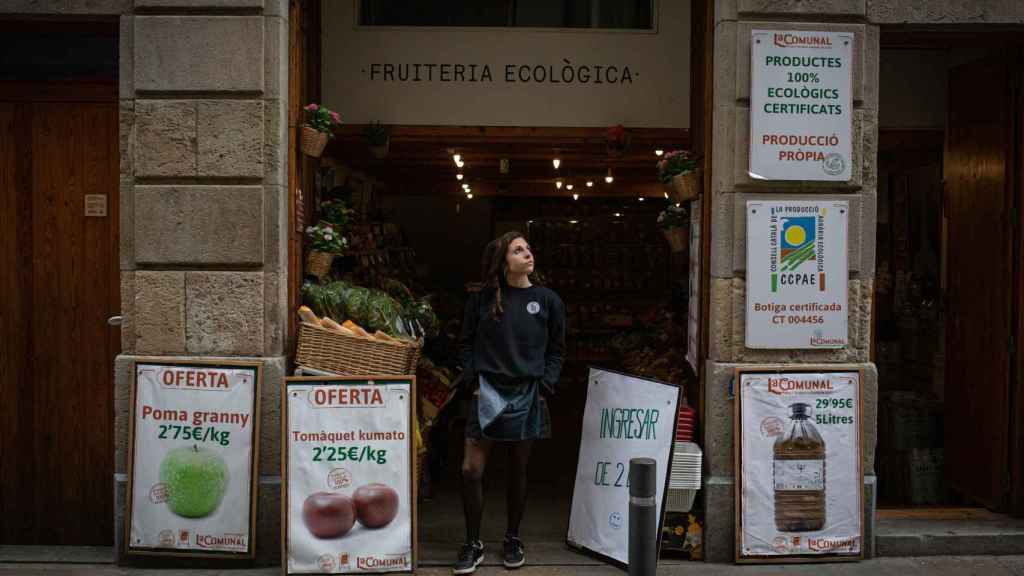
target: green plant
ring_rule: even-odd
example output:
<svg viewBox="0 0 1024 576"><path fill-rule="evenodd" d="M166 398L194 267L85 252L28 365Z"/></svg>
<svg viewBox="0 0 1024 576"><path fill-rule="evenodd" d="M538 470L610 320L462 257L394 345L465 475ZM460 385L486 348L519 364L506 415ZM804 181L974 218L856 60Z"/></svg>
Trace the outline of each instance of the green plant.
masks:
<svg viewBox="0 0 1024 576"><path fill-rule="evenodd" d="M309 103L304 109L307 113L307 121L305 125L311 127L319 132L327 134L329 138L334 138L333 127L341 124L341 119L338 113L330 110L326 107L313 103Z"/></svg>
<svg viewBox="0 0 1024 576"><path fill-rule="evenodd" d="M680 228L688 225L690 217L688 209L676 204L670 204L667 208L660 213L657 219L658 226L664 230L668 230L676 228Z"/></svg>
<svg viewBox="0 0 1024 576"><path fill-rule="evenodd" d="M366 126L363 131L363 135L367 142L371 146L384 146L388 142L390 135L390 129L378 122Z"/></svg>
<svg viewBox="0 0 1024 576"><path fill-rule="evenodd" d="M328 222L322 222L315 226L308 227L306 231L310 241L311 249L315 251L342 254L345 249L349 245L347 239L342 236L339 231L334 228L334 225Z"/></svg>
<svg viewBox="0 0 1024 576"><path fill-rule="evenodd" d="M670 182L674 176L689 173L699 166L698 158L692 152L681 150L674 150L666 153L662 159L657 162L659 180L664 183Z"/></svg>
<svg viewBox="0 0 1024 576"><path fill-rule="evenodd" d="M346 201L339 199L322 202L320 206L321 209L322 219L332 224L339 231L343 231L352 219L355 212L352 208L348 208Z"/></svg>

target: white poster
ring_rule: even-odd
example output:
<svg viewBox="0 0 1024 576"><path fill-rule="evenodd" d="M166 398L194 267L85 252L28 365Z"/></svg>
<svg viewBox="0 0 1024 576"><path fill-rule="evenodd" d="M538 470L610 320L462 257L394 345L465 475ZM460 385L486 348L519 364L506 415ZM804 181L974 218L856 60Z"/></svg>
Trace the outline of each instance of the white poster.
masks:
<svg viewBox="0 0 1024 576"><path fill-rule="evenodd" d="M676 386L598 369L591 367L575 485L572 499L568 541L572 545L590 550L623 563L628 562L629 461L633 458L651 458L657 461L657 479L656 500L660 519L663 511L663 499L675 430L679 390Z"/></svg>
<svg viewBox="0 0 1024 576"><path fill-rule="evenodd" d="M701 300L700 296L701 278L701 216L702 216L700 199L696 199L690 203L690 219L689 280L687 346L686 359L691 366L695 374L699 374L698 362L700 339L700 324Z"/></svg>
<svg viewBox="0 0 1024 576"><path fill-rule="evenodd" d="M811 349L844 348L848 341L848 260L847 243L848 203L844 201L748 201L747 206L747 266L746 347L757 349Z"/></svg>
<svg viewBox="0 0 1024 576"><path fill-rule="evenodd" d="M741 466L742 491L740 495L741 529L738 558L801 555L860 555L862 551L862 486L860 439L860 374L856 372L804 373L777 373L743 373L740 378Z"/></svg>
<svg viewBox="0 0 1024 576"><path fill-rule="evenodd" d="M334 0L322 3L322 82L323 104L338 112L346 124L378 122L395 125L605 127L621 124L630 128L689 128L691 0L657 1L653 30L619 30L580 28L365 26L358 25L359 2Z"/></svg>
<svg viewBox="0 0 1024 576"><path fill-rule="evenodd" d="M850 181L852 172L852 58L854 37L853 33L753 30L751 41L751 129L749 174L752 178L772 180Z"/></svg>
<svg viewBox="0 0 1024 576"><path fill-rule="evenodd" d="M131 493L128 553L253 555L252 530L254 515L253 469L257 460L257 450L254 441L258 428L258 394L261 369L259 364L161 364L136 362L132 436Z"/></svg>
<svg viewBox="0 0 1024 576"><path fill-rule="evenodd" d="M408 571L414 568L411 434L413 391L411 380L308 379L289 379L286 389L286 455L287 531L285 547L288 574L323 573L331 574Z"/></svg>

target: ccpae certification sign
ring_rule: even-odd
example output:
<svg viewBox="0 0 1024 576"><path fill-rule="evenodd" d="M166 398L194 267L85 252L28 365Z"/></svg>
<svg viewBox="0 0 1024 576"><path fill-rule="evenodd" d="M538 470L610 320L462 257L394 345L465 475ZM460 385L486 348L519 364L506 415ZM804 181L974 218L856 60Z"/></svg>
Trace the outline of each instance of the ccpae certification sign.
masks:
<svg viewBox="0 0 1024 576"><path fill-rule="evenodd" d="M135 365L131 419L129 502L126 542L128 553L206 556L214 555L251 557L254 553L255 492L254 471L258 458L259 398L262 364L241 362L181 363L139 360Z"/></svg>
<svg viewBox="0 0 1024 576"><path fill-rule="evenodd" d="M852 33L753 30L751 62L751 139L749 174L754 179L847 181L852 177L852 58L854 37Z"/></svg>
<svg viewBox="0 0 1024 576"><path fill-rule="evenodd" d="M788 372L754 368L737 370L739 388L736 418L741 427L737 446L740 471L737 490L738 538L737 560L760 561L798 557L809 559L821 557L856 559L862 556L863 545L861 449L861 375L859 371Z"/></svg>
<svg viewBox="0 0 1024 576"><path fill-rule="evenodd" d="M589 550L623 564L628 562L629 465L631 458L653 458L657 467L656 502L660 520L662 514L676 421L679 390L677 386L591 367L576 478L567 540L570 545Z"/></svg>
<svg viewBox="0 0 1024 576"><path fill-rule="evenodd" d="M844 348L848 341L847 227L849 207L847 201L748 201L747 206L747 288L745 345L750 349L815 349Z"/></svg>
<svg viewBox="0 0 1024 576"><path fill-rule="evenodd" d="M415 568L415 505L413 453L414 381L412 376L399 378L337 378L288 378L284 390L286 414L282 421L285 451L283 461L286 497L283 502L286 533L283 548L287 574L339 574L373 572L408 572Z"/></svg>

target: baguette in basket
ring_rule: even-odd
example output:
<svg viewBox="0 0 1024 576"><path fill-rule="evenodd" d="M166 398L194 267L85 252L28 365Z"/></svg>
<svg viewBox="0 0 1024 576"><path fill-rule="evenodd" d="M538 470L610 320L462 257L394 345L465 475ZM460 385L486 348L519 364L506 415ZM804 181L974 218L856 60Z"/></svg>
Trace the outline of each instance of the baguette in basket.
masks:
<svg viewBox="0 0 1024 576"><path fill-rule="evenodd" d="M321 322L321 327L331 331L350 336L356 336L356 333L342 325L337 324L334 320L328 317L324 317Z"/></svg>
<svg viewBox="0 0 1024 576"><path fill-rule="evenodd" d="M303 322L317 326L321 326L321 321L311 309L307 306L304 305L299 307L298 314Z"/></svg>

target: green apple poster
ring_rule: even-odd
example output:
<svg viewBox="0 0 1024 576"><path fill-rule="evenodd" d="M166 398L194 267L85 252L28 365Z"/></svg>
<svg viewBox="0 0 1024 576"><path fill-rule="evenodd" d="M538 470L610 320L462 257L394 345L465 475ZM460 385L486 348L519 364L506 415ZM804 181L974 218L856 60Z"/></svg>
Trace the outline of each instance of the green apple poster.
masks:
<svg viewBox="0 0 1024 576"><path fill-rule="evenodd" d="M253 469L258 456L254 441L258 430L258 391L261 369L259 363L203 364L148 363L136 362L133 401L128 552L189 555L252 556L254 549L252 538L254 511Z"/></svg>
<svg viewBox="0 0 1024 576"><path fill-rule="evenodd" d="M288 379L285 392L286 415L283 421L285 441L285 512L286 534L283 553L287 574L391 572L408 572L414 569L414 532L415 504L413 499L412 432L414 392L412 379L296 379Z"/></svg>

